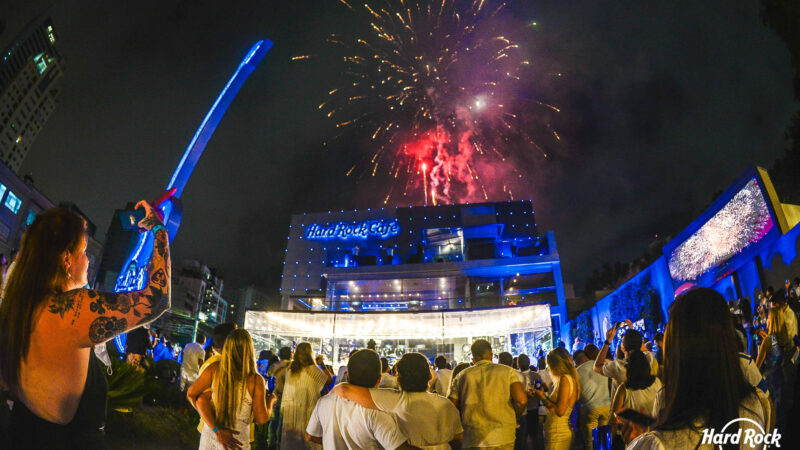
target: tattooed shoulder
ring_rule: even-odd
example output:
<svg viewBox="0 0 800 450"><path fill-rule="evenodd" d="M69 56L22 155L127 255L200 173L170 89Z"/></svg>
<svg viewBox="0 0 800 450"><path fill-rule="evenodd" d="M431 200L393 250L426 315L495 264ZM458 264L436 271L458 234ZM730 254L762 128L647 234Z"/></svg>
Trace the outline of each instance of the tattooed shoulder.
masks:
<svg viewBox="0 0 800 450"><path fill-rule="evenodd" d="M58 314L63 319L66 312L74 309L75 299L79 291L80 290L71 290L73 291L63 292L52 297L48 306L49 313Z"/></svg>

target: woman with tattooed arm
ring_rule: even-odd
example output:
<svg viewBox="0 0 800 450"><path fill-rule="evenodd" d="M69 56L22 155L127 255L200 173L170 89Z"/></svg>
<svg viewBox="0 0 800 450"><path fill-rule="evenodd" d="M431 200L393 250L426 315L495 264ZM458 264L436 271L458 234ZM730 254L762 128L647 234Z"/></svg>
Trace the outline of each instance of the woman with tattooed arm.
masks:
<svg viewBox="0 0 800 450"><path fill-rule="evenodd" d="M145 218L137 225L155 233L154 247L149 269L149 285L143 290L117 294L85 289L88 269L86 224L81 217L65 209L53 209L40 213L24 233L15 268L8 281L5 297L0 307L0 376L15 398L10 427L10 448L87 449L105 448L104 428L108 387L99 361L93 351L93 346L107 341L115 336L155 320L170 307L170 258L167 232L155 210L142 200L135 207L145 209Z"/></svg>

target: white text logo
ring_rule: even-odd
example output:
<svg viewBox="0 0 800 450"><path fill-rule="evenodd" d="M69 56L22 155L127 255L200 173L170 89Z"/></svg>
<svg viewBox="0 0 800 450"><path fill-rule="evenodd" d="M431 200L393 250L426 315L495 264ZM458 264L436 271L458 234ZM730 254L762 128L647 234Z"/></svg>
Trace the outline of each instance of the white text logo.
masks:
<svg viewBox="0 0 800 450"><path fill-rule="evenodd" d="M776 429L769 433L765 432L762 426L754 420L746 418L739 418L730 421L717 433L715 429L704 429L702 433L702 438L701 445L716 445L721 450L725 444L739 445L743 448L749 448L754 449L758 448L767 449L768 446L774 446L780 448L779 440L781 436ZM728 431L733 428L733 424L740 423L739 428L736 432Z"/></svg>

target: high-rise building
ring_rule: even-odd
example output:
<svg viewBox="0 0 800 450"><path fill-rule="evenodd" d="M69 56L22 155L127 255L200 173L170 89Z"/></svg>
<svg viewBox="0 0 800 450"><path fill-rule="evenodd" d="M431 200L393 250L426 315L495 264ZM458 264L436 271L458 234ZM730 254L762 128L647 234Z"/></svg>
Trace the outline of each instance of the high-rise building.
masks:
<svg viewBox="0 0 800 450"><path fill-rule="evenodd" d="M45 15L35 19L24 28L0 54L0 160L15 172L19 172L20 167L32 144L41 131L55 108L59 94L58 81L64 70L64 60L55 48L56 36L51 18Z"/></svg>
<svg viewBox="0 0 800 450"><path fill-rule="evenodd" d="M4 164L0 163L0 251L10 262L12 253L18 250L23 232L33 221L38 213L54 206L53 202L34 187L31 177L20 178Z"/></svg>
<svg viewBox="0 0 800 450"><path fill-rule="evenodd" d="M138 231L123 228L120 213L134 209L135 203L131 202L126 205L125 209L119 209L115 210L113 216L106 234L105 245L97 276L97 288L104 291L113 291L120 271L125 263L128 256L134 248L138 239Z"/></svg>
<svg viewBox="0 0 800 450"><path fill-rule="evenodd" d="M244 327L245 317L245 311L249 309L254 309L263 310L272 307L276 310L280 305L280 298L273 297L252 285L236 291L230 304L232 311L231 319L241 327Z"/></svg>
<svg viewBox="0 0 800 450"><path fill-rule="evenodd" d="M223 323L228 316L228 302L221 297L224 284L223 279L217 275L216 269L207 266L196 260L183 260L179 266L173 265L173 288L172 305L173 309L182 310L186 313L196 317L200 317L203 322L212 323Z"/></svg>

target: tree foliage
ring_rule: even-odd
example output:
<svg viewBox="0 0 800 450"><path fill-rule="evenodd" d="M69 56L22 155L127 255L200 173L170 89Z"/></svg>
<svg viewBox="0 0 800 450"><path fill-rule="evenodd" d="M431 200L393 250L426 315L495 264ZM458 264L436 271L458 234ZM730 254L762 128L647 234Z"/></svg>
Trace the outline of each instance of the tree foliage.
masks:
<svg viewBox="0 0 800 450"><path fill-rule="evenodd" d="M660 305L661 301L659 293L655 290L651 284L650 275L646 273L626 284L611 295L610 314L612 323L624 322L627 318L634 322L644 318L646 328L650 330L655 330L662 319L661 309Z"/></svg>

